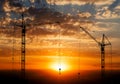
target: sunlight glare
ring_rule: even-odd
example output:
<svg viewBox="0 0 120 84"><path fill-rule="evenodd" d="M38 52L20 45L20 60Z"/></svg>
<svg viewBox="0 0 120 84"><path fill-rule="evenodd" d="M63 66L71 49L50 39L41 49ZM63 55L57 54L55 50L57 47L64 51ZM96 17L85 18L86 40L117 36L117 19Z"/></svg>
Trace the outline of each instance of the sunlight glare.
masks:
<svg viewBox="0 0 120 84"><path fill-rule="evenodd" d="M69 69L68 65L64 63L58 64L59 63L55 63L51 65L51 68L56 71L62 70L60 71L65 71Z"/></svg>

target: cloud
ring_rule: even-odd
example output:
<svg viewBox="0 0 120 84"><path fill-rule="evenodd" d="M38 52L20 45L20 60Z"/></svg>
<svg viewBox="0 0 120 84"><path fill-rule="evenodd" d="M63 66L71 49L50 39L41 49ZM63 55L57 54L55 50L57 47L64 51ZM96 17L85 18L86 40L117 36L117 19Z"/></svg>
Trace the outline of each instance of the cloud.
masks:
<svg viewBox="0 0 120 84"><path fill-rule="evenodd" d="M86 3L86 4L79 7L81 8L80 11L83 12L88 12L92 14L92 15L96 14L95 5L94 3Z"/></svg>
<svg viewBox="0 0 120 84"><path fill-rule="evenodd" d="M97 11L95 17L97 19L105 19L103 20L108 19L116 19L116 20L120 18L120 15L119 6L116 5L115 9L113 6L114 10L110 9L108 4L108 6L107 6L102 6L98 8L97 7Z"/></svg>
<svg viewBox="0 0 120 84"><path fill-rule="evenodd" d="M78 22L80 21L79 18L74 18L73 16L69 15L62 15L61 13L54 11L49 10L48 12L48 9L44 10L43 8L43 10L39 10L39 11L33 8L32 10L31 9L28 9L30 10L25 12L31 12L31 11L33 12L33 14L29 13L31 14L31 16L35 16L34 20L28 24L29 23L25 23L27 24L26 28L27 27L26 35L27 41L28 42L34 43L36 37L47 39L50 38L54 38L58 39L59 34L59 30L61 33L61 37L65 38L66 37L70 38L74 38L78 39L79 37L80 32L78 32L80 23L81 25L83 24L88 26L90 26L88 25L93 23L89 21L85 22L87 21L83 22L85 21ZM20 41L15 43L18 44L20 43L21 35L21 28L19 27L14 27L16 28L15 33L15 35L13 35L13 28L12 26L11 30L7 31L8 30L4 30L3 35L5 35L6 38L12 38L14 37L16 39L20 39L17 41ZM18 21L17 24L21 24L21 21L17 20ZM86 36L85 34L81 34L81 36ZM55 22L57 22L58 20L59 24ZM27 17L24 18L27 19ZM53 41L52 45L54 43ZM46 45L47 44L49 43L46 43ZM48 47L47 45L45 46ZM52 42L48 42L50 43ZM33 47L32 45L31 47ZM9 14L8 15L9 17ZM20 33L17 33L18 32Z"/></svg>
<svg viewBox="0 0 120 84"><path fill-rule="evenodd" d="M34 0L28 0L32 3L34 3L36 1Z"/></svg>
<svg viewBox="0 0 120 84"><path fill-rule="evenodd" d="M5 0L0 0L0 13L3 12L3 4Z"/></svg>
<svg viewBox="0 0 120 84"><path fill-rule="evenodd" d="M119 5L114 8L120 10L120 5Z"/></svg>
<svg viewBox="0 0 120 84"><path fill-rule="evenodd" d="M89 12L86 12L82 13L82 12L78 14L78 16L84 18L88 18L92 16Z"/></svg>
<svg viewBox="0 0 120 84"><path fill-rule="evenodd" d="M77 5L81 6L79 5L83 5L87 3L95 3L97 5L106 5L107 4L108 5L112 3L114 1L112 0L56 0L55 3L57 5L67 5L68 4ZM54 0L48 0L47 0L50 5L50 1L51 1L52 5L54 2ZM104 2L104 3L103 4L103 2Z"/></svg>
<svg viewBox="0 0 120 84"><path fill-rule="evenodd" d="M55 2L52 1L51 4L55 4L54 3L57 5L65 5L69 4L76 5L81 5L85 4L85 2L77 0L68 0L70 1L66 0L64 0L60 1L62 0L58 0ZM48 2L50 5L50 0Z"/></svg>
<svg viewBox="0 0 120 84"><path fill-rule="evenodd" d="M50 9L44 8L39 10L33 7L27 8L29 9L24 12L27 14L34 19L33 20L31 23L29 20L28 16L26 14L25 16L25 20L29 22L25 22L30 24L27 24L27 31L26 36L33 41L36 36L40 36L38 37L42 38L54 37L54 38L58 37L59 33L58 31L60 30L61 32L61 36L63 37L67 37L71 38L73 37L79 39L79 35L81 35L83 39L84 37L88 39L89 38L85 36L87 35L82 33L83 34L78 33L79 27L81 25L91 31L93 30L94 22L87 18L89 18L93 16L98 12L94 3L87 3L85 4L80 6L74 5L67 5L67 9L70 6L74 8L75 11L77 7L81 8L79 9L80 11L78 15L80 17L72 16L71 14L63 15L62 13L54 11ZM109 10L105 9L105 11L100 11L100 14L97 16L101 16L103 18L110 18L112 16L113 18L113 13ZM12 5L12 6L7 2L5 3L6 13L8 9L8 11L12 11L11 8L13 8L11 7L18 8L14 6L16 5ZM5 37L13 37L12 33L7 31L3 33L7 36ZM18 35L16 32L16 38L21 38L20 34L21 32L21 30L20 29L15 31L20 32ZM16 20L18 21L17 23L21 24L21 20ZM56 22L60 22L60 24L54 23ZM10 17L9 13L5 14L8 15ZM114 15L114 17L118 17L116 16ZM65 4L64 8L66 6ZM8 19L10 18L6 19L9 21ZM16 10L18 9L14 9ZM47 23L49 24L46 24Z"/></svg>
<svg viewBox="0 0 120 84"><path fill-rule="evenodd" d="M93 2L97 5L96 6L108 5L107 6L113 3L115 1L113 0L95 0L95 2Z"/></svg>
<svg viewBox="0 0 120 84"><path fill-rule="evenodd" d="M21 11L21 7L22 7L21 3L17 3L13 1L15 0L7 1L9 0L6 0L3 5L3 8L5 12L9 12L14 11L14 12Z"/></svg>
<svg viewBox="0 0 120 84"><path fill-rule="evenodd" d="M120 2L120 0L115 0L109 7L108 9L112 11Z"/></svg>
<svg viewBox="0 0 120 84"><path fill-rule="evenodd" d="M9 2L10 6L18 7L22 7L22 5L19 0L12 0Z"/></svg>

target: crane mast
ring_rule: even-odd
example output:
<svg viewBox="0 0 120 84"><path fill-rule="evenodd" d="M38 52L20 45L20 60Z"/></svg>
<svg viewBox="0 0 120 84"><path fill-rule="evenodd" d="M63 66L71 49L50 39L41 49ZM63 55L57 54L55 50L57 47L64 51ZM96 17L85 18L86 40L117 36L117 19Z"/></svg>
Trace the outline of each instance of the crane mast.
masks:
<svg viewBox="0 0 120 84"><path fill-rule="evenodd" d="M24 14L23 13L21 14L22 20L22 24L21 25L17 25L17 23L15 26L21 27L21 75L24 80L25 74L25 57L26 51L25 53L26 49L26 34L25 36L26 32L26 27L24 19Z"/></svg>
<svg viewBox="0 0 120 84"><path fill-rule="evenodd" d="M24 6L23 8L24 4L23 6L23 0L21 0L22 6L22 15L21 13L22 24L19 26L22 28L21 33L22 33L21 36L21 75L24 80L25 78L25 63L26 49L26 27L24 17Z"/></svg>
<svg viewBox="0 0 120 84"><path fill-rule="evenodd" d="M25 38L26 28L24 20L24 15L22 13L22 33L21 42L22 40L21 45L21 73L24 78L25 75Z"/></svg>
<svg viewBox="0 0 120 84"><path fill-rule="evenodd" d="M89 32L82 27L80 27L83 31L89 35L100 47L101 53L101 72L102 78L104 76L105 72L105 46L110 45L111 45L111 44L107 37L103 34L102 39L102 41L100 42L95 39ZM107 40L107 43L105 43L105 40Z"/></svg>

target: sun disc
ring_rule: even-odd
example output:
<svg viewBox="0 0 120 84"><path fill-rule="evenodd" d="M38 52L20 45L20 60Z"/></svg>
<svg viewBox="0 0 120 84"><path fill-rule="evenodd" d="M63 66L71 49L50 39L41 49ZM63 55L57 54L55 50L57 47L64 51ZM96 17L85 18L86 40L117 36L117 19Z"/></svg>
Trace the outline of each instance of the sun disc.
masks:
<svg viewBox="0 0 120 84"><path fill-rule="evenodd" d="M51 65L51 68L56 71L64 71L68 70L68 68L67 64L63 63L61 64L55 63Z"/></svg>

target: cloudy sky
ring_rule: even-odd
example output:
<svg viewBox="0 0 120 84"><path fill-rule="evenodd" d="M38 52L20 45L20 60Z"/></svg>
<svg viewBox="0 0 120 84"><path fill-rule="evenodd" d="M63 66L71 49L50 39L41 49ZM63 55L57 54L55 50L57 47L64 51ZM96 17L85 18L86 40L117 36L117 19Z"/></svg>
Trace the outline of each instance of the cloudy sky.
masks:
<svg viewBox="0 0 120 84"><path fill-rule="evenodd" d="M90 67L93 69L100 69L100 49L97 43L87 34L82 30L81 31L80 26L87 30L98 42L101 42L102 36L102 34L105 34L108 38L112 45L112 58L113 68L116 69L120 68L120 61L119 63L120 58L120 54L119 50L120 44L120 28L119 30L120 24L120 0L45 0L23 0L23 3L19 0L0 0L0 36L1 34L0 41L0 59L2 63L0 63L1 68L3 65L4 67L0 69L6 69L11 68L10 63L12 66L12 58L14 58L14 62L16 62L16 66L20 67L19 61L20 63L21 37L21 28L14 25L21 25L21 12L24 11L24 17L26 24L26 31L27 29L26 38L26 49L27 67L30 68L42 68L38 66L44 64L45 64L47 69L49 66L50 68L49 64L56 63L60 60L59 58L61 55L61 60L63 64L67 63L69 67L73 67L73 66L77 68L80 65L76 65L76 63L79 62L78 60L80 56L81 69L88 69L86 68ZM110 68L111 60L111 46L107 46L106 49L106 64L107 68Z"/></svg>

